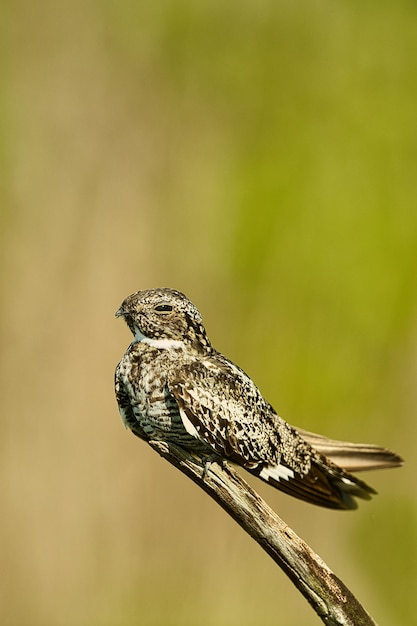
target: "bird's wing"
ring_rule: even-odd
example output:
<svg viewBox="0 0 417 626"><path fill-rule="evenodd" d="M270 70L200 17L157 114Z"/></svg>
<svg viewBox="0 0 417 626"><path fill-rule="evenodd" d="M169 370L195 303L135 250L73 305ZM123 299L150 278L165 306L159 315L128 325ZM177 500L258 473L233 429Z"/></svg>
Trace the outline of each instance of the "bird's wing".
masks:
<svg viewBox="0 0 417 626"><path fill-rule="evenodd" d="M248 376L235 365L220 355L210 358L198 359L182 366L168 379L168 387L178 404L184 425L189 432L193 429L195 435L209 445L221 455L245 467L252 468L264 461L279 462L281 454L281 432L289 438L294 434L286 422L277 416ZM267 440L269 436L273 437L272 441Z"/></svg>
<svg viewBox="0 0 417 626"><path fill-rule="evenodd" d="M221 456L235 462L279 489L293 496L315 504L332 508L357 508L354 496L369 499L374 490L363 482L347 473L317 452L297 432L275 413L249 377L240 368L218 354L213 357L194 361L179 368L168 380L168 388L178 404L182 421L187 431L208 444Z"/></svg>

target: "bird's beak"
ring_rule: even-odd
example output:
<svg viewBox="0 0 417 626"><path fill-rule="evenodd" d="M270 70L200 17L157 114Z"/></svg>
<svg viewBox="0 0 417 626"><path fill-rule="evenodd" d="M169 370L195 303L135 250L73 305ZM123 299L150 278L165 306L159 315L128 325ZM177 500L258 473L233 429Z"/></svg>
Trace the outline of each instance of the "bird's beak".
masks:
<svg viewBox="0 0 417 626"><path fill-rule="evenodd" d="M116 319L118 317L125 317L123 316L127 313L126 312L122 305L116 312L115 315Z"/></svg>

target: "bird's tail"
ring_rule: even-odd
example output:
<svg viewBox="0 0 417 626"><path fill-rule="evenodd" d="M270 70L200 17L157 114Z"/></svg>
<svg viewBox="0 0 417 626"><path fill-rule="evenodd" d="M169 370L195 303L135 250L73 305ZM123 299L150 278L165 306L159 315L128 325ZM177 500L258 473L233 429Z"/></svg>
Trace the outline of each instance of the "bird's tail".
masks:
<svg viewBox="0 0 417 626"><path fill-rule="evenodd" d="M300 474L286 466L283 462L275 466L261 464L248 470L280 490L292 496L320 506L336 509L353 509L357 507L356 498L370 499L376 492L373 488L350 473L360 471L396 467L402 465L402 459L394 453L378 446L345 442L329 439L323 436L296 428L298 433L312 447L315 452L312 457L311 466L307 474Z"/></svg>
<svg viewBox="0 0 417 626"><path fill-rule="evenodd" d="M385 448L370 444L353 443L330 439L324 436L313 433L297 428L297 431L305 441L307 441L316 451L325 456L338 466L348 472L355 472L398 467L403 464L403 459L395 453Z"/></svg>

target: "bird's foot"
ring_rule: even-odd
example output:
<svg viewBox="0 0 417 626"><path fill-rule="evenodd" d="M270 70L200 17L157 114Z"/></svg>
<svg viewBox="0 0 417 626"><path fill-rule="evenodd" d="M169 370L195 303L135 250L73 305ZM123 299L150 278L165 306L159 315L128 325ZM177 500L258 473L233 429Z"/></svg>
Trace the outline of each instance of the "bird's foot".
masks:
<svg viewBox="0 0 417 626"><path fill-rule="evenodd" d="M204 461L204 466L202 476L203 481L204 481L207 475L209 469L212 463L216 462L223 467L225 467L226 463L227 463L225 459L218 455L214 453L214 454L204 458L203 463Z"/></svg>

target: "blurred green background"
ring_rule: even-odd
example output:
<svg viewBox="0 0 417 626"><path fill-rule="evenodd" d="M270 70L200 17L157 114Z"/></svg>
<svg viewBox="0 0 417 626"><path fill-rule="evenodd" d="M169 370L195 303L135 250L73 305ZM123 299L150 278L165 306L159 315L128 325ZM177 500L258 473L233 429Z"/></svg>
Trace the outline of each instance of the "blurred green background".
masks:
<svg viewBox="0 0 417 626"><path fill-rule="evenodd" d="M329 512L298 502L255 480L250 480L271 506L322 556L382 626L417 625L414 597L417 586L416 410L417 406L417 4L405 0L329 2L179 0L148 3L119 0L32 3L20 0L1 3L2 62L1 67L0 239L2 303L0 312L1 364L0 478L2 505L0 521L0 623L27 626L274 626L301 626L320 622L286 577L216 504L121 426L113 392L113 370L130 340L129 330L113 316L125 295L142 288L170 286L184 291L201 310L213 344L248 371L280 414L294 424L335 437L379 443L395 449L408 461L403 469L364 476L381 494L352 513Z"/></svg>

